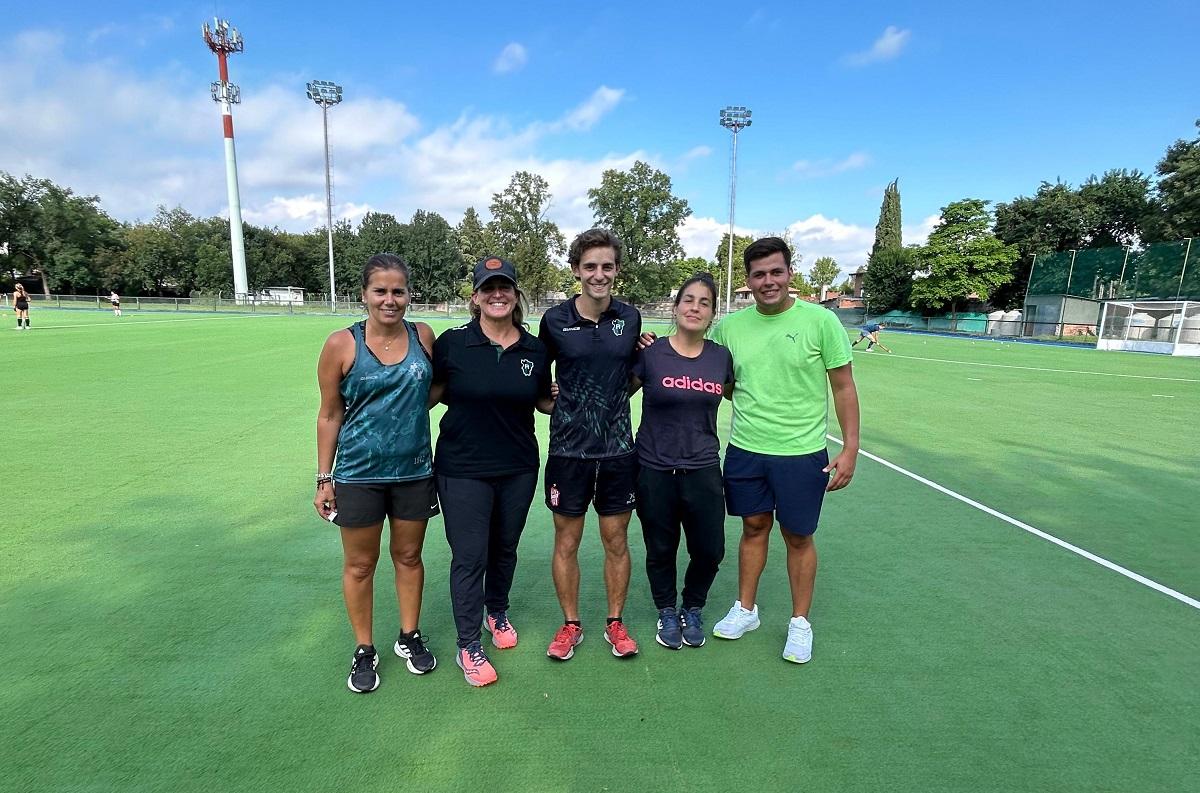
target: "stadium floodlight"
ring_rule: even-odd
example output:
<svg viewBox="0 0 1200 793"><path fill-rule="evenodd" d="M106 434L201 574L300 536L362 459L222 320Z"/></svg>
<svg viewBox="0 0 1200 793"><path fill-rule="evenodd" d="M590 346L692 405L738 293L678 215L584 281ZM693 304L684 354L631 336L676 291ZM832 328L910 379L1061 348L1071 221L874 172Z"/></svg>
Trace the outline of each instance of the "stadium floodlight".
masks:
<svg viewBox="0 0 1200 793"><path fill-rule="evenodd" d="M1065 310L1070 291L1077 250L1075 249L1070 249L1071 256L1066 287L1063 293L1060 308L1060 313L1058 325L1058 336L1061 340L1064 334Z"/></svg>
<svg viewBox="0 0 1200 793"><path fill-rule="evenodd" d="M248 298L248 282L246 269L240 200L237 175L232 115L232 105L240 103L240 88L229 81L227 55L244 51L244 42L239 32L226 20L214 19L211 27L207 22L202 27L202 33L205 44L218 58L219 81L211 83L210 90L213 101L221 105L223 124L227 190L229 204L231 249L234 280L235 302L242 302Z"/></svg>
<svg viewBox="0 0 1200 793"><path fill-rule="evenodd" d="M726 284L726 303L725 308L727 315L731 309L731 294L733 249L736 194L737 156L737 138L740 131L752 125L752 111L744 106L727 106L720 111L720 125L732 131L732 141L730 175L730 199L728 253Z"/></svg>
<svg viewBox="0 0 1200 793"><path fill-rule="evenodd" d="M306 87L307 96L322 108L324 138L327 220L328 259L331 313L336 313L336 294L332 229L332 205L330 151L328 129L328 110L342 101L343 88L333 82L314 80L309 82Z"/></svg>
<svg viewBox="0 0 1200 793"><path fill-rule="evenodd" d="M1193 237L1187 237L1185 239L1187 244L1186 247L1179 281L1179 285L1177 289L1176 300L1178 300L1182 293L1192 242Z"/></svg>

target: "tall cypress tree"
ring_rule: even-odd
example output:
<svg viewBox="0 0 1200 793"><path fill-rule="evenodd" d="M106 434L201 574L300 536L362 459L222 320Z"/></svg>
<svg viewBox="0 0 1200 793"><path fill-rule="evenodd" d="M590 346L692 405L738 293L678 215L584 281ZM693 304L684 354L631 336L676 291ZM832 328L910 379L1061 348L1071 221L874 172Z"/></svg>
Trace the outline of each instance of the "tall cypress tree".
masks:
<svg viewBox="0 0 1200 793"><path fill-rule="evenodd" d="M901 227L901 208L897 177L885 190L878 221L875 232L875 238L871 254L872 258L879 250L886 248L899 248L903 246Z"/></svg>

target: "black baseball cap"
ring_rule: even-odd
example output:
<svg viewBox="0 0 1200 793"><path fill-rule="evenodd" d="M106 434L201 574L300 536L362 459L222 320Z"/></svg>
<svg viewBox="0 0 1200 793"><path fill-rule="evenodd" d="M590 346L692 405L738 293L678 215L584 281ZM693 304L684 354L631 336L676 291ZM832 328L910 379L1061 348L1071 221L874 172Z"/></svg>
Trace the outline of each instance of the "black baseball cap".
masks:
<svg viewBox="0 0 1200 793"><path fill-rule="evenodd" d="M489 279L498 277L506 279L515 286L517 282L517 274L514 265L510 262L498 257L492 256L482 260L474 267L473 284L473 289L477 290Z"/></svg>

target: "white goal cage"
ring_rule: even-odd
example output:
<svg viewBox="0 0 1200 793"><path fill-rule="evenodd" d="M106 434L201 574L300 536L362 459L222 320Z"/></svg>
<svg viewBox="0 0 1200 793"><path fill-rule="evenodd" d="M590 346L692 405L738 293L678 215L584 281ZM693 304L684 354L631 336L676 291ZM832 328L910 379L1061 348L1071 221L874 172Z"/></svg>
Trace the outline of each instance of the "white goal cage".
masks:
<svg viewBox="0 0 1200 793"><path fill-rule="evenodd" d="M1200 301L1108 301L1102 304L1098 331L1097 348L1103 350L1122 350L1159 353L1180 356L1200 356Z"/></svg>

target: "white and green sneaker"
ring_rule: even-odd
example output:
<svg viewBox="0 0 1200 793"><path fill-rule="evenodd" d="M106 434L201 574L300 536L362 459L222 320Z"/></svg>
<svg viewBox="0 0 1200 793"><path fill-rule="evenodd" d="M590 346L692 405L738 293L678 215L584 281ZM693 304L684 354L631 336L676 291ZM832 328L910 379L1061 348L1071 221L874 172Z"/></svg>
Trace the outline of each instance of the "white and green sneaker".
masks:
<svg viewBox="0 0 1200 793"><path fill-rule="evenodd" d="M744 609L740 601L736 601L725 617L715 624L713 631L713 635L719 638L734 640L741 638L746 632L756 629L761 625L756 604L751 610Z"/></svg>
<svg viewBox="0 0 1200 793"><path fill-rule="evenodd" d="M792 617L789 623L787 638L782 656L787 661L800 664L808 662L811 658L813 634L811 625L804 616Z"/></svg>

